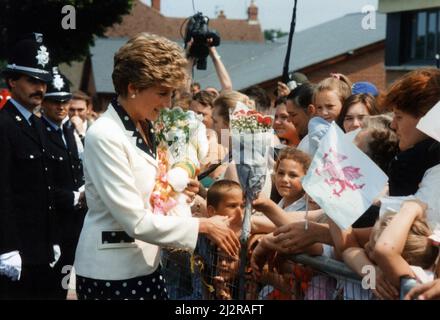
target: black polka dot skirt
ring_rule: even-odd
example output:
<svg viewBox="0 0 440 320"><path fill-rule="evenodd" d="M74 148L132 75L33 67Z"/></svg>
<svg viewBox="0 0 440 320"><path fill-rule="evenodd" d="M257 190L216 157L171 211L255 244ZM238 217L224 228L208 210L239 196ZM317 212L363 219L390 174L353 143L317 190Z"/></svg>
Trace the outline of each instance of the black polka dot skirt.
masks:
<svg viewBox="0 0 440 320"><path fill-rule="evenodd" d="M153 274L148 275L125 280L97 280L77 275L76 286L77 295L79 300L168 300L168 294L165 285L165 280L160 271L156 270Z"/></svg>

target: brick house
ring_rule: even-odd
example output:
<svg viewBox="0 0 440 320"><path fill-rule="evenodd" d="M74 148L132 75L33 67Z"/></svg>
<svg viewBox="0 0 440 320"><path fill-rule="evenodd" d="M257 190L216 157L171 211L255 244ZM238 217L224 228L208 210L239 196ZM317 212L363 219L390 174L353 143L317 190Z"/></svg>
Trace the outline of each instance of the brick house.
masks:
<svg viewBox="0 0 440 320"><path fill-rule="evenodd" d="M167 17L161 14L160 8L161 0L152 0L151 7L137 0L134 4L130 14L123 17L122 22L113 26L106 32L106 36L111 37L131 37L141 32L145 31L163 36L173 40L181 40L182 37L180 33L182 25L184 25L187 17ZM264 37L258 19L258 9L253 0L248 9L248 15L247 19L228 19L223 11L220 11L218 17L209 21L209 27L218 31L224 41L247 41L263 43Z"/></svg>

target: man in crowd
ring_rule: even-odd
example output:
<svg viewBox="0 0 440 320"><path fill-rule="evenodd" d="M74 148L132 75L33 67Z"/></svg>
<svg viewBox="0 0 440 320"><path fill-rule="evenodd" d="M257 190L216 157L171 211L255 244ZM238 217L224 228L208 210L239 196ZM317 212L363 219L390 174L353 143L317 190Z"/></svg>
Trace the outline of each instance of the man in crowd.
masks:
<svg viewBox="0 0 440 320"><path fill-rule="evenodd" d="M70 102L69 113L70 120L74 126L75 132L80 138L82 143L84 144L84 140L86 132L88 128L92 123L89 117L91 110L91 100L89 96L83 92L78 90L73 93L72 98Z"/></svg>

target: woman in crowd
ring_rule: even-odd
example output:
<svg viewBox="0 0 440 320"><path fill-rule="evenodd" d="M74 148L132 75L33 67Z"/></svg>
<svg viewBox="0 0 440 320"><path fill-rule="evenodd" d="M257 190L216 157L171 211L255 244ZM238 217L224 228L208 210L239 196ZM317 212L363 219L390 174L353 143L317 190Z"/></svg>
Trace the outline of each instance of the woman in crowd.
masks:
<svg viewBox="0 0 440 320"><path fill-rule="evenodd" d="M76 253L77 291L79 299L166 299L167 295L160 269L160 246L166 246L194 250L198 234L205 234L231 256L237 255L239 244L238 239L228 227L228 219L224 217L204 218L187 218L153 215L150 200L158 166L152 122L157 119L161 109L170 106L172 92L186 80L185 68L187 61L178 45L162 37L143 33L131 39L115 54L112 78L117 96L111 103L106 111L89 130L84 153L84 165L87 201L89 210L85 219ZM193 199L198 190L198 181L192 181L185 192Z"/></svg>
<svg viewBox="0 0 440 320"><path fill-rule="evenodd" d="M392 263L397 259L402 259L402 243L404 239L402 230L407 227L406 218L415 212L423 212L422 216L426 218L428 224L438 235L438 226L440 222L440 207L438 187L440 179L439 148L439 142L430 138L416 128L419 121L440 99L440 71L436 69L421 69L407 74L393 85L385 100L389 106L393 106L395 111L395 119L392 126L396 131L400 139L399 144L400 149L404 151L399 154L392 164L396 165L396 159L402 162L399 171L392 167L393 181L390 180L390 193L398 191L405 191L405 195L412 194L416 190L415 197L422 202L403 203L393 222L395 226L386 228L383 235L377 241L375 252L376 261L388 278L397 279L403 276L414 277L411 273L400 264ZM407 297L416 298L420 294L420 299L440 299L438 279L411 291ZM437 264L437 278L440 272L440 264ZM403 177L398 176L398 171Z"/></svg>
<svg viewBox="0 0 440 320"><path fill-rule="evenodd" d="M276 107L273 129L283 145L288 146L297 146L299 142L299 138L295 127L292 122L289 121L289 114L287 111L286 102L286 98L278 98L275 102L275 109Z"/></svg>
<svg viewBox="0 0 440 320"><path fill-rule="evenodd" d="M363 127L365 119L369 116L375 115L379 114L375 101L374 97L368 94L356 94L350 96L344 103L341 111L339 116L337 120L337 124L347 133L355 130L359 128Z"/></svg>
<svg viewBox="0 0 440 320"><path fill-rule="evenodd" d="M420 118L426 114L440 99L440 70L424 68L408 73L393 84L385 97L384 106L394 109L394 116L390 127L396 131L399 141L399 146L400 152L392 161L388 170L389 180L389 196L405 196L413 194L416 192L426 170L440 163L440 143L431 138L417 129L416 126Z"/></svg>

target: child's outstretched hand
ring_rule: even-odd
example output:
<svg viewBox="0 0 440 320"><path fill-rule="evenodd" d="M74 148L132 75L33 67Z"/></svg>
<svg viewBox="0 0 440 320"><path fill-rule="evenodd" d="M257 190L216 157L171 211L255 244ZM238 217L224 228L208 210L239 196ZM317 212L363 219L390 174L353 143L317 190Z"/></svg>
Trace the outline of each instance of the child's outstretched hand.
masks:
<svg viewBox="0 0 440 320"><path fill-rule="evenodd" d="M261 277L263 273L263 269L266 263L272 264L272 262L276 254L276 251L268 248L266 244L268 240L267 237L271 237L273 235L267 235L263 237L255 248L252 253L251 260L251 266L255 279L257 280Z"/></svg>
<svg viewBox="0 0 440 320"><path fill-rule="evenodd" d="M215 295L216 299L225 300L232 300L232 296L229 288L228 287L227 283L223 277L221 276L215 276L213 279L213 283L215 290Z"/></svg>
<svg viewBox="0 0 440 320"><path fill-rule="evenodd" d="M261 212L265 214L270 213L276 204L270 199L266 197L261 193L260 193L258 197L252 203L253 208L257 211Z"/></svg>

